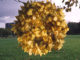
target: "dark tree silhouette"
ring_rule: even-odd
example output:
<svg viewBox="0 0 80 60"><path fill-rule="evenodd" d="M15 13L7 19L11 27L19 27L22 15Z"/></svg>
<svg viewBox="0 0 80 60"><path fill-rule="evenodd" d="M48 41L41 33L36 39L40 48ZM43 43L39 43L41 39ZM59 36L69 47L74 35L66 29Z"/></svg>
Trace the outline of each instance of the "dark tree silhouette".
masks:
<svg viewBox="0 0 80 60"><path fill-rule="evenodd" d="M68 34L80 34L80 22L78 23L73 22L69 22L68 25L70 30L69 30Z"/></svg>

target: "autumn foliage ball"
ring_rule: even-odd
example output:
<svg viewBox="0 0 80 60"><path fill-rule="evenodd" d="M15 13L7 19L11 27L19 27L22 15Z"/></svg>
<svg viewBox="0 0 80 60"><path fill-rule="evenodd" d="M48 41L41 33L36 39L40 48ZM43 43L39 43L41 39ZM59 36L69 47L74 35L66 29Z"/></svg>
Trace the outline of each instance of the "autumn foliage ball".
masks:
<svg viewBox="0 0 80 60"><path fill-rule="evenodd" d="M59 50L62 48L64 41L64 37L65 37L67 32L69 29L65 21L64 16L63 9L59 8L56 7L55 4L50 3L52 2L46 2L46 3L42 1L40 2L28 2L24 3L24 6L21 6L21 10L19 10L19 15L17 16L16 17L17 20L15 20L15 24L13 26L12 31L17 35L17 39L19 44L22 48L22 50L25 50L23 51L29 53L29 55L35 54L33 55L39 55L41 56L47 54L47 53L52 51L52 49Z"/></svg>

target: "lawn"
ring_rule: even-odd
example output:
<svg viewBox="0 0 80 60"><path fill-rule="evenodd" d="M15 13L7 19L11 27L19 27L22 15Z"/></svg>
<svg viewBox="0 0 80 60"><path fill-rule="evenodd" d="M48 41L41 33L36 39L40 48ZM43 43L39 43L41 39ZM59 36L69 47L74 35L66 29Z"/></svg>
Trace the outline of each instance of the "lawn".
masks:
<svg viewBox="0 0 80 60"><path fill-rule="evenodd" d="M80 60L80 35L68 35L65 39L66 42L65 43L63 47L60 51L56 51L54 50L46 55L41 57L39 56L33 56L35 55L30 56L26 53L25 53L21 50L22 49L18 47L17 39L15 38L0 38L0 60Z"/></svg>

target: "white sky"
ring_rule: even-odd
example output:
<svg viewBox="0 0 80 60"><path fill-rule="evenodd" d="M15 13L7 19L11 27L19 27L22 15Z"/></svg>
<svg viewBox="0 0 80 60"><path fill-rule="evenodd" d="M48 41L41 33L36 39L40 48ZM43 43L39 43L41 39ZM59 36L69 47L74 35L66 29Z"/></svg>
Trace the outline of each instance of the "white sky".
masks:
<svg viewBox="0 0 80 60"><path fill-rule="evenodd" d="M0 28L5 28L5 23L13 22L16 18L14 17L18 15L18 10L21 8L19 7L23 4L13 1L14 0L3 0L5 1L0 1ZM65 14L65 20L68 22L80 22L80 9L77 7L73 6L72 9L72 11L70 12L66 12L68 13L64 12ZM52 0L53 3L54 1L57 6L63 6L64 4L63 5L61 0ZM22 0L24 1L26 0ZM79 1L80 3L80 0Z"/></svg>
<svg viewBox="0 0 80 60"><path fill-rule="evenodd" d="M72 11L70 12L65 12L64 10L65 16L65 20L68 22L80 22L80 13L79 4L76 8L75 6L75 4L72 8ZM62 6L65 5L61 3L61 0L51 0L53 1L57 4L56 5L60 6L58 5ZM79 2L80 5L80 0L78 0ZM66 0L66 1L67 1L68 0Z"/></svg>

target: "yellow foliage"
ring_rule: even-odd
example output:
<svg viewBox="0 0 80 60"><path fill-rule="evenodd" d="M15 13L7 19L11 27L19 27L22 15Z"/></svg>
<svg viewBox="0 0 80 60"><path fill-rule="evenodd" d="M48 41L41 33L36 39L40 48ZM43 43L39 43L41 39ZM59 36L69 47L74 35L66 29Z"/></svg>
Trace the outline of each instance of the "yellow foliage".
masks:
<svg viewBox="0 0 80 60"><path fill-rule="evenodd" d="M52 49L60 50L62 48L64 41L65 40L63 40L66 35L66 34L69 29L64 19L64 16L63 9L59 8L56 8L55 4L53 4L50 2L45 2L47 3L41 2L30 2L32 3L27 2L27 3L23 5L25 6L20 7L23 9L19 11L19 15L17 16L16 17L17 20L13 26L12 31L17 34L18 41L20 45L24 51L25 52L29 53L29 55L35 54L33 55L39 55L41 56L47 54L49 51L50 53Z"/></svg>

